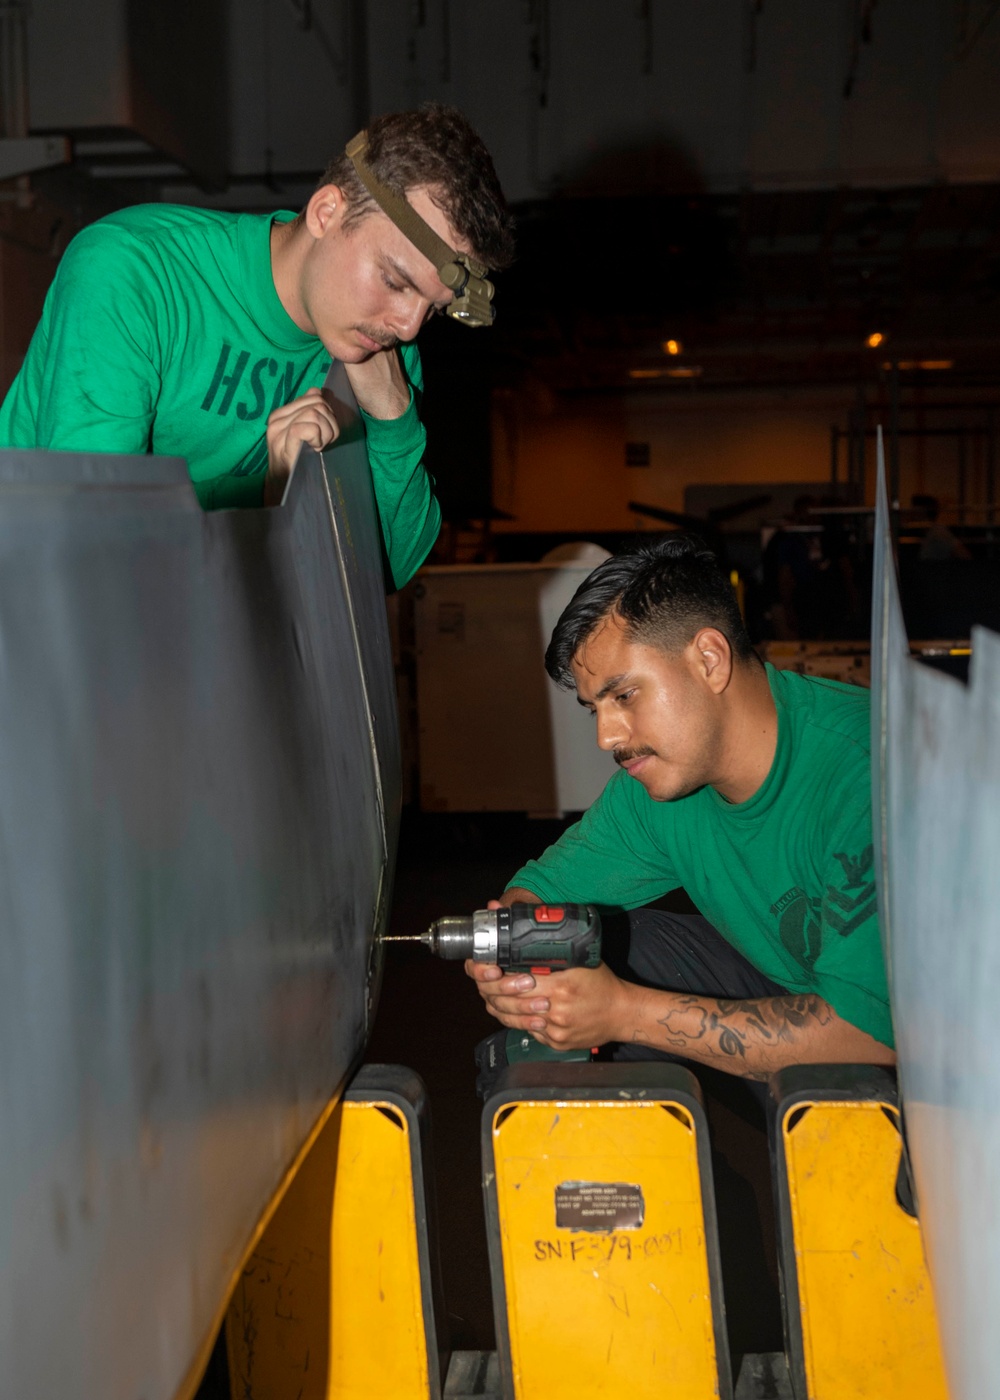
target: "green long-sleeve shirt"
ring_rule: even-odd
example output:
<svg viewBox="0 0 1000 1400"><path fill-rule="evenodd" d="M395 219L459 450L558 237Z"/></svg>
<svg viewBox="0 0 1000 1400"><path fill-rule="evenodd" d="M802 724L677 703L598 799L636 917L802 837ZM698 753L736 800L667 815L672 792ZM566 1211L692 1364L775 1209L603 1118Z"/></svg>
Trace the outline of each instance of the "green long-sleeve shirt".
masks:
<svg viewBox="0 0 1000 1400"><path fill-rule="evenodd" d="M292 219L293 214L244 215L167 205L146 205L120 211L82 230L64 253L24 364L0 409L0 446L184 456L200 503L207 509L260 504L267 464L266 426L269 412L323 383L331 361L320 340L302 331L285 311L273 284L270 256L270 223ZM417 413L424 380L415 344L401 349L402 364L411 389L411 404L399 419L383 421L364 415L372 477L389 561L398 586L412 576L431 548L440 526L440 512L423 459L426 435Z"/></svg>
<svg viewBox="0 0 1000 1400"><path fill-rule="evenodd" d="M732 805L709 785L679 800L658 803L625 771L617 773L588 812L538 859L525 865L510 882L548 901L593 902L633 910L682 885L705 917L756 967L791 992L815 992L831 1004L840 1016L889 1046L894 1042L876 904L871 818L870 693L855 687L767 667L778 716L778 742L772 766L763 786L746 802Z"/></svg>

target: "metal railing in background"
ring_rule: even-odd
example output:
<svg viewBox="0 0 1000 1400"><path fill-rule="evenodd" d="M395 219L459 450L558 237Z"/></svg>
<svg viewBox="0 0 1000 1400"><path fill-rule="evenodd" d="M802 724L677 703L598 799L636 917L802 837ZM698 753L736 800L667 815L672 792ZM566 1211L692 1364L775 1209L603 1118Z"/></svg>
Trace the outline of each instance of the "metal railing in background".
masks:
<svg viewBox="0 0 1000 1400"><path fill-rule="evenodd" d="M955 442L953 504L942 505L942 513L962 524L982 522L993 526L1000 511L997 495L996 463L997 453L997 415L992 405L970 404L934 405L938 414L957 409L965 420L951 425L898 425L899 411L912 412L912 405L897 409L888 437L887 492L892 514L907 510L900 461L900 445L904 439L920 445L944 438ZM847 429L835 424L830 429L830 485L836 489L845 483L850 497L859 505L865 504L867 483L866 442L875 439L881 430L870 421L873 410L862 407L850 413ZM980 468L982 500L970 499L969 484L977 464ZM846 474L841 472L842 444L846 444ZM909 486L914 487L920 483L911 479Z"/></svg>

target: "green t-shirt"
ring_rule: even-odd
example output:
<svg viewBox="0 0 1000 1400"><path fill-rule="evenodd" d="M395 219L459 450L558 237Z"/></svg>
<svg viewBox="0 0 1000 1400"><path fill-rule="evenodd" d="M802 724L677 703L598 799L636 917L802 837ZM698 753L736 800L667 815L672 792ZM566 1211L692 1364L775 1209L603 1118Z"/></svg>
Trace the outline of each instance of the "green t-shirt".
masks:
<svg viewBox="0 0 1000 1400"><path fill-rule="evenodd" d="M778 742L772 768L758 792L745 803L731 804L709 785L676 801L654 802L639 781L622 771L612 777L598 801L552 847L520 869L509 884L527 889L547 901L593 902L633 910L682 885L704 916L758 969L791 992L815 992L831 1004L841 1017L890 1046L894 1042L876 904L871 816L869 692L854 687L766 667L778 714Z"/></svg>
<svg viewBox="0 0 1000 1400"><path fill-rule="evenodd" d="M184 456L198 497L205 509L261 504L267 462L266 427L269 412L323 383L331 361L320 340L303 332L285 311L274 287L269 254L272 217L284 222L295 215L245 215L167 205L144 205L120 211L82 230L63 255L23 366L0 409L0 446ZM396 583L401 585L418 569L438 534L441 514L422 461L426 435L417 415L423 376L415 344L401 347L402 364L411 388L411 403L402 417L384 422L364 414L369 458L386 547Z"/></svg>

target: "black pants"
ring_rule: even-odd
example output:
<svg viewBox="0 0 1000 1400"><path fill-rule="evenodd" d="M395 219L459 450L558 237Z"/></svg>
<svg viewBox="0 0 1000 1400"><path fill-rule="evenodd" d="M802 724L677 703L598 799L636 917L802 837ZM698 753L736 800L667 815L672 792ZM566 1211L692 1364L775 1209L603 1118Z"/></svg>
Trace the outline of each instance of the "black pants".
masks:
<svg viewBox="0 0 1000 1400"><path fill-rule="evenodd" d="M608 962L621 977L652 988L729 999L745 999L785 995L788 991L753 967L706 919L696 915L673 914L662 910L642 908L628 914L628 955L609 956ZM622 1043L613 1049L612 1058L617 1061L664 1060L685 1064L684 1056L640 1044ZM747 1081L760 1103L766 1099L766 1087L758 1082Z"/></svg>

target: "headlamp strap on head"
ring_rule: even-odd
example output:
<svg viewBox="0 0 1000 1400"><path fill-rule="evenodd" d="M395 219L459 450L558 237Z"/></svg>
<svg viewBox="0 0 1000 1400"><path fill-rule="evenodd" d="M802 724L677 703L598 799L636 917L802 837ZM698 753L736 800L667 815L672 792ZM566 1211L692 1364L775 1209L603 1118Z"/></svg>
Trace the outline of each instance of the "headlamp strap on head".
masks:
<svg viewBox="0 0 1000 1400"><path fill-rule="evenodd" d="M413 208L407 200L377 178L363 158L367 145L367 132L361 131L347 143L345 151L362 183L382 210L407 238L434 266L443 284L455 293L455 301L446 309L448 313L471 324L490 324L496 311L490 304L493 294L492 284L486 280L487 267L469 255L458 252L437 234Z"/></svg>

